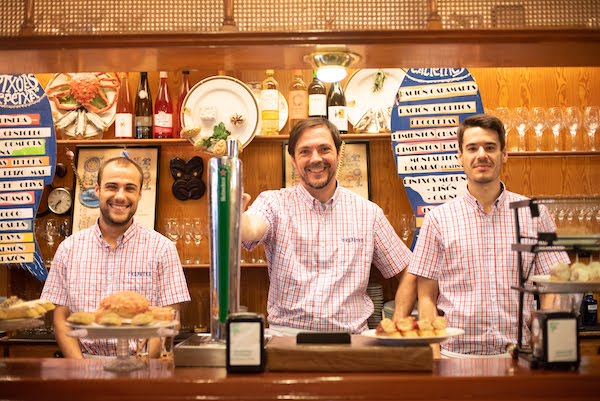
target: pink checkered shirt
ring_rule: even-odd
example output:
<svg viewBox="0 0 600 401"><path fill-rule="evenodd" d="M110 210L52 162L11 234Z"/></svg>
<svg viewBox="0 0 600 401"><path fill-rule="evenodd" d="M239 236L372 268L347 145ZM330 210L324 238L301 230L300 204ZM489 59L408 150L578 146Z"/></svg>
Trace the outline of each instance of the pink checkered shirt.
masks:
<svg viewBox="0 0 600 401"><path fill-rule="evenodd" d="M157 232L139 225L134 222L117 242L117 246L113 249L103 240L98 224L74 234L63 241L55 253L50 272L40 296L58 305L68 306L72 312L96 310L101 300L114 292L128 290L136 291L146 296L152 305L163 306L189 301L190 297L182 267L175 247L171 241ZM116 342L112 340L92 340L81 338L82 352L94 355L116 355ZM130 349L134 349L135 342L130 342Z"/></svg>
<svg viewBox="0 0 600 401"><path fill-rule="evenodd" d="M436 208L426 214L409 268L410 273L438 281L439 289L438 308L444 312L450 326L465 329L465 335L449 339L442 343L442 347L450 351L465 354L491 355L504 353L507 344L517 344L518 312L518 292L510 287L518 284L518 253L511 250L511 244L516 243L514 209L508 208L511 202L527 199L520 195L503 190L489 215L485 214L475 198L468 193ZM519 209L521 233L534 236L539 232L550 232L555 230L554 222L545 207L540 207L540 218L532 218L528 208ZM570 261L564 252L540 252L536 257L532 274L548 274L553 263ZM531 294L525 294L524 319L529 318L533 302ZM525 266L529 266L535 255L523 252ZM524 327L524 341L529 337L529 330Z"/></svg>
<svg viewBox="0 0 600 401"><path fill-rule="evenodd" d="M366 292L372 263L377 267L385 278L396 276L409 264L411 254L385 217L380 207L348 190L338 186L332 199L323 205L309 194L300 184L294 187L273 191L266 191L260 194L246 213L262 215L267 220L268 228L260 242L245 242L244 247L250 250L260 243L264 243L270 280L267 310L270 324L291 327L304 330L361 332L367 329L367 319L373 312L373 304Z"/></svg>

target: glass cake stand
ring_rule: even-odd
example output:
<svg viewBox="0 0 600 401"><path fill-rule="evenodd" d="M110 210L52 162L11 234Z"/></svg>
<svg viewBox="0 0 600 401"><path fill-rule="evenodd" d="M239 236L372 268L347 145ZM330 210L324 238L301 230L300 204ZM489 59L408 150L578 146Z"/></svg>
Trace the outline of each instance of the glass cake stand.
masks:
<svg viewBox="0 0 600 401"><path fill-rule="evenodd" d="M108 371L127 372L142 369L147 366L144 360L131 355L129 349L129 339L173 336L177 334L177 330L173 329L180 323L176 320L171 321L158 321L146 326L132 326L128 325L118 326L104 326L94 323L90 325L80 325L68 323L72 330L67 334L72 337L95 339L104 339L113 338L117 340L117 354L116 358L110 360L103 368Z"/></svg>

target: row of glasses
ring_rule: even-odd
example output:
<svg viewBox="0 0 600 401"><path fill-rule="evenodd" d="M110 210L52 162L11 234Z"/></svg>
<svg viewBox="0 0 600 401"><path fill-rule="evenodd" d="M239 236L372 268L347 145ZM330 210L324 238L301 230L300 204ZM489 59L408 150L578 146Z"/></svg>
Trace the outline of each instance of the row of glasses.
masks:
<svg viewBox="0 0 600 401"><path fill-rule="evenodd" d="M201 246L202 242L206 236L206 228L200 218L166 218L164 225L164 235L171 240L178 250L180 257L184 264L202 263L201 256ZM195 250L195 257L193 262L191 255L192 243Z"/></svg>
<svg viewBox="0 0 600 401"><path fill-rule="evenodd" d="M576 138L579 130L583 127L587 133L590 150L596 151L595 140L595 134L600 123L600 108L596 106L587 106L582 113L578 107L568 107L564 108L554 107L549 108L537 107L530 109L526 107L519 107L512 109L505 107L497 108L491 112L502 120L507 137L512 128L516 129L518 136L518 144L511 146L511 150L526 151L525 139L527 131L531 128L535 131L536 151L542 151L543 132L547 127L551 130L553 137L554 152L560 150L559 142L561 130L565 127L569 131L571 139L571 150L577 150Z"/></svg>
<svg viewBox="0 0 600 401"><path fill-rule="evenodd" d="M549 213L553 218L556 225L557 232L560 236L579 235L600 235L600 204L596 202L589 202L583 197L581 202L558 202L547 205Z"/></svg>

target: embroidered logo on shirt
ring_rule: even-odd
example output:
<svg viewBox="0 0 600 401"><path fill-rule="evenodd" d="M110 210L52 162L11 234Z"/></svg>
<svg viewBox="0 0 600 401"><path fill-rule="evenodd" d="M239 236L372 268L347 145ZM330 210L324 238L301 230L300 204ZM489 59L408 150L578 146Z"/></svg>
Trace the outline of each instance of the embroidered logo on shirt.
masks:
<svg viewBox="0 0 600 401"><path fill-rule="evenodd" d="M132 271L128 272L127 271L127 276L130 277L152 277L152 272L148 271L136 271L130 272Z"/></svg>
<svg viewBox="0 0 600 401"><path fill-rule="evenodd" d="M351 237L345 237L347 238L342 238L341 241L347 243L363 243L364 241L364 239L363 238Z"/></svg>

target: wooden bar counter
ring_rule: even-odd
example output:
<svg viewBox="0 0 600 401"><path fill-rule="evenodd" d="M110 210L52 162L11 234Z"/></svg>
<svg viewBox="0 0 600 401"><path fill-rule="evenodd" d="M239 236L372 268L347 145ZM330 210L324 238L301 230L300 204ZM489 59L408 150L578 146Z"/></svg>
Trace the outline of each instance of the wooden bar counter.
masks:
<svg viewBox="0 0 600 401"><path fill-rule="evenodd" d="M579 371L531 370L525 362L502 359L434 360L433 372L397 373L280 373L268 372L263 374L233 375L220 368L173 368L172 362L155 360L144 370L120 374L103 371L103 360L29 359L0 359L0 400L7 400L254 400L415 400L528 400L564 400L591 401L600 399L600 356L583 357Z"/></svg>

